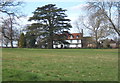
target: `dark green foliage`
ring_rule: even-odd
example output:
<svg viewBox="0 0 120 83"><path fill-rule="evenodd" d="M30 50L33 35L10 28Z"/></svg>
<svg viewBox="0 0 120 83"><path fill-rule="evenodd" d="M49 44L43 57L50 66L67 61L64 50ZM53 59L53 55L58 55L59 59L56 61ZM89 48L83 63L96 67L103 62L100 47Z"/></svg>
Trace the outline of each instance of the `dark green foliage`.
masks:
<svg viewBox="0 0 120 83"><path fill-rule="evenodd" d="M65 31L61 34L56 34L54 39L54 43L57 44L66 44L67 45L68 44L69 46L70 43L66 41L65 41L67 37L67 33L68 34L70 33L67 31ZM63 48L63 45L61 45L61 48ZM66 47L65 46L65 48L66 48Z"/></svg>
<svg viewBox="0 0 120 83"><path fill-rule="evenodd" d="M63 32L65 30L70 30L68 29L72 27L70 23L69 24L70 20L71 19L66 19L67 15L65 13L66 10L64 10L61 8L54 7L56 6L53 4L49 4L41 7L38 7L33 13L35 14L31 17L30 17L29 21L32 21L33 20L37 22L38 23L33 23L32 25L28 27L28 33L33 34L37 37L36 38L40 37L38 38L42 40L38 41L45 44L42 45L46 45L47 48L53 48L53 41L55 38L55 34L59 34Z"/></svg>
<svg viewBox="0 0 120 83"><path fill-rule="evenodd" d="M27 33L26 36L26 47L31 48L35 47L36 38L35 35Z"/></svg>
<svg viewBox="0 0 120 83"><path fill-rule="evenodd" d="M24 48L26 46L26 42L25 37L23 32L20 36L19 43L19 48Z"/></svg>

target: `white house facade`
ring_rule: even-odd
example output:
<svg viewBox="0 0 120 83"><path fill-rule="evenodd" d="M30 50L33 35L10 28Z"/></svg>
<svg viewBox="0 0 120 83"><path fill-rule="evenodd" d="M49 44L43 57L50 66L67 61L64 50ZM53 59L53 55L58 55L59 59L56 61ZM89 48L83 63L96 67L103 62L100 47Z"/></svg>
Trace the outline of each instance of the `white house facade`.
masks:
<svg viewBox="0 0 120 83"><path fill-rule="evenodd" d="M82 48L82 42L83 34L81 33L73 33L69 34L64 34L66 35L66 39L64 41L67 43L59 43L54 41L53 44L54 42L53 47L54 48Z"/></svg>

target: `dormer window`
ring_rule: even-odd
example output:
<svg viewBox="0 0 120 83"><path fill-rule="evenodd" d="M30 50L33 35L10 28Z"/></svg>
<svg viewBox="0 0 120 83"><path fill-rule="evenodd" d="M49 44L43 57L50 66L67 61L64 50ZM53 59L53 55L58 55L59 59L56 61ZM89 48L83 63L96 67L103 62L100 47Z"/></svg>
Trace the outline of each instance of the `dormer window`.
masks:
<svg viewBox="0 0 120 83"><path fill-rule="evenodd" d="M72 35L70 35L70 39L73 39L75 37Z"/></svg>
<svg viewBox="0 0 120 83"><path fill-rule="evenodd" d="M79 35L77 35L76 37L78 40L79 36Z"/></svg>

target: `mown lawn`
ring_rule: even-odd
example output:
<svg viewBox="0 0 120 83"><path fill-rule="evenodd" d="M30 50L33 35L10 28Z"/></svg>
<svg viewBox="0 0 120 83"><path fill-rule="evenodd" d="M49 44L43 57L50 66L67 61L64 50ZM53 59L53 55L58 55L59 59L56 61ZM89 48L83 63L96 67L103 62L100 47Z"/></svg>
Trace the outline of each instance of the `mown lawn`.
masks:
<svg viewBox="0 0 120 83"><path fill-rule="evenodd" d="M116 49L40 49L16 48L3 48L2 51L2 80L5 81L118 81L118 50Z"/></svg>

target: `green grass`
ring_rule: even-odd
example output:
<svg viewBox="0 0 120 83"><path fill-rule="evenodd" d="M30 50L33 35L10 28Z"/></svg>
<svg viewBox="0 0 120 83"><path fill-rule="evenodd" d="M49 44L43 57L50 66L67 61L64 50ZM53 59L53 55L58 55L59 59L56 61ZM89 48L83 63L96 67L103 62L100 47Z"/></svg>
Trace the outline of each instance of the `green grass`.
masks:
<svg viewBox="0 0 120 83"><path fill-rule="evenodd" d="M118 50L116 49L30 49L26 48L22 49L18 48L11 49L13 48L3 48L2 53L2 80L5 81L118 81Z"/></svg>

